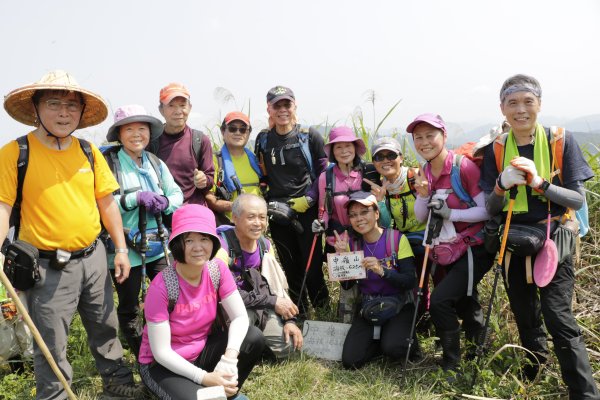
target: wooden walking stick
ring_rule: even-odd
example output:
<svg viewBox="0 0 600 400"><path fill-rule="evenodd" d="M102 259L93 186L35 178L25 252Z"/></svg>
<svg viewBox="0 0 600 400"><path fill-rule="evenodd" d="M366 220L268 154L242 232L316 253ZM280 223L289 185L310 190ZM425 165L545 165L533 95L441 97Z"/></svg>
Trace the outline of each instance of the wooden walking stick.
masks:
<svg viewBox="0 0 600 400"><path fill-rule="evenodd" d="M3 268L0 268L0 279L14 302L18 311L22 316L25 322L31 331L34 339L48 362L51 368L63 386L70 400L77 400L77 398L71 389L67 381L55 361L47 346L43 340L38 330L34 324L27 310L27 309L21 301L10 281L4 272Z"/></svg>

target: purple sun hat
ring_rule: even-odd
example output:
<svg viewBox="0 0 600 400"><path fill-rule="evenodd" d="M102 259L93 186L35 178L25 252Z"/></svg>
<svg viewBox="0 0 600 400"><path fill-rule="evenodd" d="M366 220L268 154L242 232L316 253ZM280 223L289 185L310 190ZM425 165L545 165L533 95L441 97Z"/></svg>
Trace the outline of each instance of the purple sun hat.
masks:
<svg viewBox="0 0 600 400"><path fill-rule="evenodd" d="M352 128L345 126L341 126L331 129L329 135L329 142L324 146L324 150L329 158L331 150L334 143L347 142L354 143L356 149L356 153L359 157L364 155L366 152L366 147L364 141L360 138L358 138Z"/></svg>

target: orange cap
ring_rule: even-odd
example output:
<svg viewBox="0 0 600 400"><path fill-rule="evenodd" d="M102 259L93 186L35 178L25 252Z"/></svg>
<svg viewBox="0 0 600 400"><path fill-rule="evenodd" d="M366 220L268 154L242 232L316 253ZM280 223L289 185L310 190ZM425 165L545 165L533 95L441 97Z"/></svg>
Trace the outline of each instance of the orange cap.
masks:
<svg viewBox="0 0 600 400"><path fill-rule="evenodd" d="M169 83L168 85L161 89L160 93L159 98L161 104L168 104L172 100L177 97L183 97L188 100L190 100L190 94L186 87L179 83Z"/></svg>
<svg viewBox="0 0 600 400"><path fill-rule="evenodd" d="M244 122L247 126L251 126L250 125L249 117L245 114L241 112L235 111L227 114L224 119L224 123L227 125L233 121L238 120Z"/></svg>

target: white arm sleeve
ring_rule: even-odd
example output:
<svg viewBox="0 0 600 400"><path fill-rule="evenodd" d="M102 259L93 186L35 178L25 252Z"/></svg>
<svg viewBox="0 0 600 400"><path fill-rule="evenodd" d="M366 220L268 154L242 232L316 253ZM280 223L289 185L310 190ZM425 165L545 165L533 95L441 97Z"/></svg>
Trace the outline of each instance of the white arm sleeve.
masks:
<svg viewBox="0 0 600 400"><path fill-rule="evenodd" d="M235 350L239 352L242 343L247 333L249 325L249 321L246 309L238 290L236 290L227 297L221 301L224 309L231 322L228 331L228 341L227 348Z"/></svg>
<svg viewBox="0 0 600 400"><path fill-rule="evenodd" d="M200 385L207 372L202 369L197 367L174 351L171 346L171 336L170 325L168 321L164 321L156 323L147 321L148 331L148 335L150 347L155 360L164 367L177 374L187 378Z"/></svg>
<svg viewBox="0 0 600 400"><path fill-rule="evenodd" d="M451 214L449 220L453 222L463 222L474 223L488 220L490 218L485 205L485 195L483 191L473 198L477 206L465 209L452 209Z"/></svg>
<svg viewBox="0 0 600 400"><path fill-rule="evenodd" d="M417 194L416 200L414 204L414 211L416 219L420 222L427 222L428 217L429 213L429 209L427 208L427 204L429 200L429 197L422 197L418 195Z"/></svg>

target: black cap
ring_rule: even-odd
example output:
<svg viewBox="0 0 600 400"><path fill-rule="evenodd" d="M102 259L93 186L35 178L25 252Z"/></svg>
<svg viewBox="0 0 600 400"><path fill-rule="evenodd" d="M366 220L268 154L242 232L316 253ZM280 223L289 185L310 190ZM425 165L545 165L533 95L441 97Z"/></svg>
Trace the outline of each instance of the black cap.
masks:
<svg viewBox="0 0 600 400"><path fill-rule="evenodd" d="M282 86L275 86L268 91L267 96L267 103L271 104L275 103L280 100L287 99L295 102L295 96L292 90L286 87Z"/></svg>

